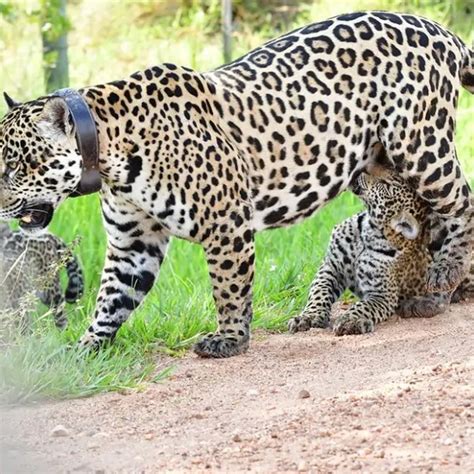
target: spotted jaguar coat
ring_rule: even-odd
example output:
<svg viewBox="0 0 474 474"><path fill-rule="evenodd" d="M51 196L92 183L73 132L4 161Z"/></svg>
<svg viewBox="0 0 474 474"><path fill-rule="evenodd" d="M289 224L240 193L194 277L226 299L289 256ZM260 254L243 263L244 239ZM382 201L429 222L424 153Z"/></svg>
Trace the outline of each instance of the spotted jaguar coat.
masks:
<svg viewBox="0 0 474 474"><path fill-rule="evenodd" d="M301 315L291 319L288 324L290 332L304 331L312 327L324 328L329 326L332 306L347 288L361 299L335 320L333 328L336 335L359 334L373 331L376 324L386 320L396 312L403 317L431 317L444 312L450 302L452 291L427 293L428 270L432 259L430 251L433 230L438 228L437 216L429 212L428 205L395 173L385 168L376 167L371 170L372 174L362 173L353 185L353 190L367 206L367 210L349 218L334 229L326 256L312 284L307 304ZM470 283L468 278L459 290L464 294L469 291ZM469 222L466 227L471 228L473 223ZM471 218L470 214L465 214L465 218Z"/></svg>
<svg viewBox="0 0 474 474"><path fill-rule="evenodd" d="M454 147L455 112L460 85L474 92L472 53L458 38L430 20L410 15L370 12L344 15L298 29L271 41L235 61L211 72L201 73L170 64L151 67L125 79L80 90L95 117L100 143L100 171L103 179L102 208L108 239L108 250L94 319L81 340L83 346L93 347L112 338L153 285L172 235L202 244L206 252L218 316L218 331L204 337L194 348L201 356L224 357L241 353L248 348L252 306L252 283L254 271L254 232L297 223L345 190L355 175L375 159L377 149L383 147L396 170L445 221L445 233L430 270L430 285L439 289L459 282L465 268L451 257L465 237L463 228L449 224L467 209L469 190L461 171ZM82 160L75 141L75 131L62 98L52 96L13 106L0 125L1 172L5 178L0 182L0 219L27 217L29 229L45 226L54 208L78 188ZM49 217L42 219L37 210L45 211Z"/></svg>
<svg viewBox="0 0 474 474"><path fill-rule="evenodd" d="M28 315L33 310L37 299L50 308L53 314L57 328L64 329L67 324L67 316L64 311L65 302L75 303L82 295L84 288L83 274L77 259L66 245L57 237L50 233L29 237L21 231L13 231L5 224L0 223L0 312L18 314L22 325L27 324ZM64 266L67 272L68 282L65 292L61 287L60 272Z"/></svg>

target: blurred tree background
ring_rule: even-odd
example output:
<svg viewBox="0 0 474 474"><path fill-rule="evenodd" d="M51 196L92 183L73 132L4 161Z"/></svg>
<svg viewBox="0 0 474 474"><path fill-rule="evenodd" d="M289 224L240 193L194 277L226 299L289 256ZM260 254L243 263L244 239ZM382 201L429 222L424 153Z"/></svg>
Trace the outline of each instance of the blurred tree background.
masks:
<svg viewBox="0 0 474 474"><path fill-rule="evenodd" d="M223 62L224 54L222 30L223 4L231 4L232 16L232 57L237 57L265 40L297 26L348 11L375 9L412 12L424 15L450 28L468 42L472 42L474 33L474 0L348 0L344 1L318 0L0 0L0 60L2 67L0 89L6 89L21 100L67 85L76 86L116 79L146 66L162 62L173 62L204 70L215 67ZM69 38L69 76L68 66L66 34Z"/></svg>

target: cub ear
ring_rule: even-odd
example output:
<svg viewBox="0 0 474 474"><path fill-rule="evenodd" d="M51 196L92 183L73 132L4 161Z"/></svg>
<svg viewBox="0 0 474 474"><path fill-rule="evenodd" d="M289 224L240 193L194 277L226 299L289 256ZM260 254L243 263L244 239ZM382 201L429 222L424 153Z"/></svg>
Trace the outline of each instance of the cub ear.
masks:
<svg viewBox="0 0 474 474"><path fill-rule="evenodd" d="M71 135L73 130L73 126L69 110L64 100L58 97L53 97L48 99L44 106L41 116L38 122L38 125L45 134L52 135L56 135L60 134L67 135Z"/></svg>
<svg viewBox="0 0 474 474"><path fill-rule="evenodd" d="M420 232L420 225L413 215L406 211L402 211L391 219L390 224L391 228L396 232L403 235L407 240L413 240L417 238Z"/></svg>
<svg viewBox="0 0 474 474"><path fill-rule="evenodd" d="M9 109L10 110L15 107L21 104L18 102L13 99L5 92L3 92L4 99Z"/></svg>

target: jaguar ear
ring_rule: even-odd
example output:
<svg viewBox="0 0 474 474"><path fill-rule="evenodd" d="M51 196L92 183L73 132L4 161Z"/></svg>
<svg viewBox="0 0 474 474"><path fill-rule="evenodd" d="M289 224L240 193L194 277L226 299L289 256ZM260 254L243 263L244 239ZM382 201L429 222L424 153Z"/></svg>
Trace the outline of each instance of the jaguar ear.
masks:
<svg viewBox="0 0 474 474"><path fill-rule="evenodd" d="M41 116L38 122L38 126L45 134L54 136L62 134L63 135L71 135L73 128L69 110L64 100L58 97L53 97L48 99L44 106Z"/></svg>
<svg viewBox="0 0 474 474"><path fill-rule="evenodd" d="M9 109L10 110L15 107L21 104L18 102L13 99L5 92L3 92L4 99Z"/></svg>
<svg viewBox="0 0 474 474"><path fill-rule="evenodd" d="M409 240L413 240L417 238L420 232L420 224L413 215L406 211L402 211L391 219L390 224L391 228L397 233L402 234L405 238Z"/></svg>

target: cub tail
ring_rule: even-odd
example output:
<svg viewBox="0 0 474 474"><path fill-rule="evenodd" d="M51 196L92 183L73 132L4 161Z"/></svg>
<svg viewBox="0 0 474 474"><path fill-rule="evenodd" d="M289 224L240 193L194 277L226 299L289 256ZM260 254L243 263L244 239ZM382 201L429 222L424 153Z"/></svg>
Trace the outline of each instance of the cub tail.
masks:
<svg viewBox="0 0 474 474"><path fill-rule="evenodd" d="M69 303L74 303L81 298L84 292L84 282L83 273L78 261L76 257L71 253L66 264L66 270L68 278L68 283L65 294L66 301Z"/></svg>

